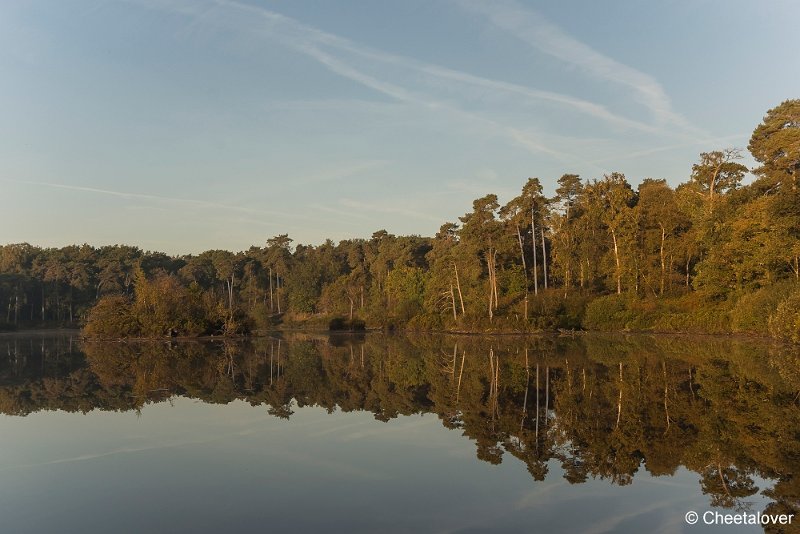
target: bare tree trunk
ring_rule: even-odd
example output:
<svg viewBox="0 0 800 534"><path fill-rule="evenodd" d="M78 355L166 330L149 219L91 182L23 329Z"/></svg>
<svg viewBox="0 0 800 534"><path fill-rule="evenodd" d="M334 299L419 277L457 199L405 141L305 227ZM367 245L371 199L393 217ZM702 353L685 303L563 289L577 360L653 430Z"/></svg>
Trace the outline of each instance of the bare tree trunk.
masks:
<svg viewBox="0 0 800 534"><path fill-rule="evenodd" d="M276 271L276 295L277 311L279 315L281 312L280 291L281 287L281 281L279 276Z"/></svg>
<svg viewBox="0 0 800 534"><path fill-rule="evenodd" d="M489 287L488 310L488 316L491 322L493 319L493 314L494 308L493 304L494 296L493 273L493 256L491 246L486 254L486 259L489 278Z"/></svg>
<svg viewBox="0 0 800 534"><path fill-rule="evenodd" d="M499 300L497 296L497 248L492 253L492 287L494 291L494 309L497 310L497 305Z"/></svg>
<svg viewBox="0 0 800 534"><path fill-rule="evenodd" d="M687 256L686 264L685 279L685 285L688 290L690 286L689 279L690 281L690 265L691 257L688 253Z"/></svg>
<svg viewBox="0 0 800 534"><path fill-rule="evenodd" d="M450 283L450 292L452 307L452 309L454 320L457 320L457 311L456 307L454 290L453 285L454 284Z"/></svg>
<svg viewBox="0 0 800 534"><path fill-rule="evenodd" d="M535 436L536 448L538 452L539 421L540 409L540 394L539 389L540 385L539 378L539 365L537 362L536 369L536 407L535 430Z"/></svg>
<svg viewBox="0 0 800 534"><path fill-rule="evenodd" d="M548 423L549 417L549 366L546 366L545 377L545 404L544 419L545 429Z"/></svg>
<svg viewBox="0 0 800 534"><path fill-rule="evenodd" d="M616 268L617 290L617 294L621 294L621 268L616 237L614 228L611 231L612 235L613 245L615 260Z"/></svg>
<svg viewBox="0 0 800 534"><path fill-rule="evenodd" d="M466 314L465 313L465 309L462 292L461 290L460 281L456 264L454 261L453 265L455 273L456 280L456 284L459 295L459 299L461 307L462 315Z"/></svg>
<svg viewBox="0 0 800 534"><path fill-rule="evenodd" d="M665 256L664 245L666 236L664 224L658 223L661 228L660 257L661 268L660 291L660 295L663 296L665 287L665 279L666 269Z"/></svg>
<svg viewBox="0 0 800 534"><path fill-rule="evenodd" d="M669 414L668 403L668 385L665 361L662 361L662 368L664 380L664 405L666 421L666 430L669 430L671 423L671 419Z"/></svg>
<svg viewBox="0 0 800 534"><path fill-rule="evenodd" d="M618 413L616 423L616 427L619 427L620 422L621 418L622 402L623 390L622 392L623 378L623 365L620 361L619 366L620 381L619 386L618 409Z"/></svg>
<svg viewBox="0 0 800 534"><path fill-rule="evenodd" d="M545 241L545 231L544 226L541 231L542 256L543 266L543 281L544 289L547 289L548 285L547 276L547 263Z"/></svg>
<svg viewBox="0 0 800 534"><path fill-rule="evenodd" d="M456 402L457 404L459 399L460 393L460 388L464 369L464 365L466 356L466 352L462 350L462 357L459 374L456 396Z"/></svg>
<svg viewBox="0 0 800 534"><path fill-rule="evenodd" d="M229 302L229 309L232 314L233 300L233 286L235 282L235 276L233 273L228 284Z"/></svg>
<svg viewBox="0 0 800 534"><path fill-rule="evenodd" d="M273 287L273 278L272 269L270 266L269 271L269 288L270 310L270 314L274 313L275 308L274 307L273 294L274 296Z"/></svg>
<svg viewBox="0 0 800 534"><path fill-rule="evenodd" d="M516 227L517 235L519 244L525 282L524 310L524 318L526 322L528 319L528 300L529 286L528 278L526 262L524 252L523 242L519 226L517 223Z"/></svg>
<svg viewBox="0 0 800 534"><path fill-rule="evenodd" d="M531 212L531 222L532 240L533 262L534 290L535 295L538 295L538 275L537 254L536 233L534 211L532 207Z"/></svg>

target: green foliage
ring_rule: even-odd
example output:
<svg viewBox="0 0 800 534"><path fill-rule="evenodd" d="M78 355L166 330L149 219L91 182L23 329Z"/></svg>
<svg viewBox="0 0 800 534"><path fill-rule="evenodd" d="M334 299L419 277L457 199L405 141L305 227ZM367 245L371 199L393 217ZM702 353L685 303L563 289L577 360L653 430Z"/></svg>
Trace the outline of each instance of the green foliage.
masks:
<svg viewBox="0 0 800 534"><path fill-rule="evenodd" d="M289 289L289 305L294 311L303 312L313 312L316 308L316 304L321 292L321 278L320 265L310 262L303 262L294 266L287 276L287 282Z"/></svg>
<svg viewBox="0 0 800 534"><path fill-rule="evenodd" d="M588 305L583 325L586 329L604 331L617 331L621 330L687 333L708 333L715 334L731 332L729 313L731 305L727 302L719 302L696 294L672 299L659 299L655 298L639 299L629 293L620 295L609 295L592 300Z"/></svg>
<svg viewBox="0 0 800 534"><path fill-rule="evenodd" d="M734 332L765 335L769 334L769 321L771 316L775 314L778 307L791 293L797 289L797 284L793 281L784 281L771 286L762 288L752 293L745 293L737 300L730 313L731 321L731 328Z"/></svg>
<svg viewBox="0 0 800 534"><path fill-rule="evenodd" d="M403 321L407 321L422 311L425 287L425 275L422 269L410 267L402 267L389 272L386 279L386 293L393 304L393 308L397 311L396 315Z"/></svg>
<svg viewBox="0 0 800 534"><path fill-rule="evenodd" d="M133 312L131 302L128 297L110 295L102 297L90 311L84 331L85 335L92 338L113 338L137 336L140 332L140 326Z"/></svg>
<svg viewBox="0 0 800 534"><path fill-rule="evenodd" d="M601 331L611 331L624 329L629 320L633 318L633 316L628 309L629 296L625 294L615 294L599 297L590 302L587 306L583 324L585 328Z"/></svg>
<svg viewBox="0 0 800 534"><path fill-rule="evenodd" d="M772 336L782 340L800 343L800 291L796 291L779 304L775 312L769 319L769 328Z"/></svg>

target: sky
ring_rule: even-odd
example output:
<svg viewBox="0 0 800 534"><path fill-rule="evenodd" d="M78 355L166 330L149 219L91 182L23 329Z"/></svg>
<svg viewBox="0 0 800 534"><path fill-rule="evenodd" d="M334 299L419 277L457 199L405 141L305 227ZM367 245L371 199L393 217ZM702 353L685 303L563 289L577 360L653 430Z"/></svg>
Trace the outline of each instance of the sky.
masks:
<svg viewBox="0 0 800 534"><path fill-rule="evenodd" d="M752 131L768 110L787 99L800 97L800 64L796 35L800 4L794 0L575 1L471 0L129 0L21 1L0 2L0 244L24 242L42 246L128 244L178 255L212 249L243 250L284 232L304 244L368 237L379 228L400 235L433 235L443 223L469 212L474 199L494 192L503 204L518 194L528 177L539 177L551 196L562 173L576 173L588 181L619 170L635 185L646 177L666 179L673 186L687 180L701 152L733 147L745 149Z"/></svg>

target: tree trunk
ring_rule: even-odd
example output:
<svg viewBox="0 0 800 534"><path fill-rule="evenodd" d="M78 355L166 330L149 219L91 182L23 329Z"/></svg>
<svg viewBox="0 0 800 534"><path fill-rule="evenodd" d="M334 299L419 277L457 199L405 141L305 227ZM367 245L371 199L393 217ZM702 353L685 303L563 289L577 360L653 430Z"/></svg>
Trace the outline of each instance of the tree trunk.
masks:
<svg viewBox="0 0 800 534"><path fill-rule="evenodd" d="M664 224L658 223L661 228L660 258L661 268L660 291L660 295L663 296L665 287L665 276L666 270L665 257L664 246L666 234Z"/></svg>
<svg viewBox="0 0 800 534"><path fill-rule="evenodd" d="M457 267L454 261L453 265L455 273L457 289L459 294L459 298L462 314L463 316L465 313L465 307L463 299Z"/></svg>
<svg viewBox="0 0 800 534"><path fill-rule="evenodd" d="M611 231L612 235L614 255L615 257L616 270L617 290L617 294L621 294L621 266L618 251L618 247L614 228Z"/></svg>
<svg viewBox="0 0 800 534"><path fill-rule="evenodd" d="M534 211L532 207L531 212L531 222L532 240L533 262L534 290L535 295L538 295L538 275L537 254L536 233Z"/></svg>
<svg viewBox="0 0 800 534"><path fill-rule="evenodd" d="M619 426L621 419L622 404L623 394L622 388L623 382L623 365L621 361L619 364L620 383L619 385L618 408L618 413L616 423L616 427L620 427Z"/></svg>
<svg viewBox="0 0 800 534"><path fill-rule="evenodd" d="M487 263L487 267L489 279L488 281L489 285L488 311L488 315L490 322L493 320L494 302L494 291L493 268L493 254L491 246L487 252L485 258Z"/></svg>
<svg viewBox="0 0 800 534"><path fill-rule="evenodd" d="M544 420L545 428L547 427L549 416L549 366L546 366L545 375L545 403Z"/></svg>
<svg viewBox="0 0 800 534"><path fill-rule="evenodd" d="M228 302L229 312L232 316L233 293L233 282L234 278L232 274L230 279L226 279L227 290L228 296Z"/></svg>
<svg viewBox="0 0 800 534"><path fill-rule="evenodd" d="M524 276L525 280L524 315L525 321L529 320L528 319L528 300L529 286L527 270L526 262L524 252L523 242L519 226L517 223L516 229L520 250Z"/></svg>
<svg viewBox="0 0 800 534"><path fill-rule="evenodd" d="M270 310L270 314L274 313L273 289L273 280L272 269L270 266L269 271L269 288Z"/></svg>
<svg viewBox="0 0 800 534"><path fill-rule="evenodd" d="M687 254L686 266L685 277L685 285L688 290L690 287L690 282L689 284L690 276L690 266L691 256Z"/></svg>
<svg viewBox="0 0 800 534"><path fill-rule="evenodd" d="M547 276L547 263L545 241L545 231L543 226L541 231L542 245L542 251L543 273L543 281L544 289L547 289L548 285Z"/></svg>
<svg viewBox="0 0 800 534"><path fill-rule="evenodd" d="M453 285L454 284L450 283L450 293L451 299L452 309L454 320L455 322L457 319L457 312L455 299L455 295Z"/></svg>
<svg viewBox="0 0 800 534"><path fill-rule="evenodd" d="M495 309L497 309L499 300L498 295L497 287L496 266L496 262L497 250L494 250L492 254L492 277L493 283L494 299Z"/></svg>
<svg viewBox="0 0 800 534"><path fill-rule="evenodd" d="M276 295L277 311L279 315L281 312L280 291L281 287L281 280L279 276L276 271Z"/></svg>

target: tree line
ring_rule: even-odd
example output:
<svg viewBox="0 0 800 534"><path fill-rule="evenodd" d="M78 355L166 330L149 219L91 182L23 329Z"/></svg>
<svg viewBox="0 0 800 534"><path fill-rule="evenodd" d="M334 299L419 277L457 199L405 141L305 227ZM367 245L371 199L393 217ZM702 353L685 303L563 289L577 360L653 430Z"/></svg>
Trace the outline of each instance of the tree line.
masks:
<svg viewBox="0 0 800 534"><path fill-rule="evenodd" d="M44 249L21 243L0 248L0 299L6 328L26 324L90 322L96 334L142 336L232 333L284 324L357 328L365 326L468 331L528 331L567 328L756 333L800 342L800 100L794 99L770 109L753 133L747 148L758 163L752 183L742 183L749 169L741 163L742 151L732 148L701 153L684 182L674 188L661 179L645 178L636 188L618 171L590 180L564 173L552 197L545 196L540 178L528 178L518 195L503 205L493 193L473 201L472 209L454 222L446 222L434 237L395 236L382 229L365 238L296 246L286 233L239 253L220 250L174 257L120 245L95 248L89 245Z"/></svg>

